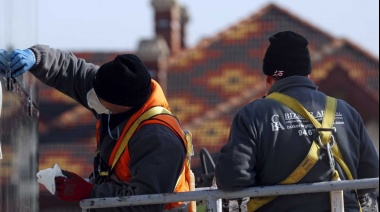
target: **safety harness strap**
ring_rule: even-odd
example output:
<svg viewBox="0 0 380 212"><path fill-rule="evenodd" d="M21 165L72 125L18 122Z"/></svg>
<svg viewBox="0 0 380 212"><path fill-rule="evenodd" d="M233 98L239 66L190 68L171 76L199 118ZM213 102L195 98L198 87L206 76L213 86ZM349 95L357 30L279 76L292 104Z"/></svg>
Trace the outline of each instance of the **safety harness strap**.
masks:
<svg viewBox="0 0 380 212"><path fill-rule="evenodd" d="M138 118L135 121L131 126L130 128L124 137L123 140L118 149L112 163L111 170L113 169L123 152L128 144L129 141L132 136L136 130L143 121L147 120L156 115L163 114L167 114L171 115L171 112L166 109L163 107L159 106L155 106L146 111Z"/></svg>
<svg viewBox="0 0 380 212"><path fill-rule="evenodd" d="M337 102L336 99L328 96L326 99L325 110L321 124L295 99L289 96L276 92L267 96L266 98L272 99L281 103L287 106L295 112L311 122L316 129L323 129L318 131L319 132L322 145L326 145L330 141L332 134L332 129L334 122ZM320 154L320 147L314 139L311 147L306 157L300 164L286 179L278 184L294 184L300 181L311 169L317 162ZM275 199L278 196L270 196L266 197L251 198L249 202L247 203L248 209L251 212L256 210L265 204ZM341 154L336 144L333 147L333 154L335 159L341 166L349 178L352 176L348 167L344 162ZM336 177L337 172L334 172Z"/></svg>
<svg viewBox="0 0 380 212"><path fill-rule="evenodd" d="M128 130L123 139L119 147L113 160L111 170L113 169L123 152L127 146L131 137L132 137L135 132L143 122L148 120L155 116L160 115L172 115L170 111L163 107L159 106L155 106L146 111L138 118L134 122ZM190 164L191 157L195 153L193 152L192 137L190 131L184 131L184 137L186 141L186 145L187 155L186 160L184 164L182 172L176 183L175 188L177 188L180 179L183 174L185 174L186 181L189 182L190 191L195 191L195 182L194 175L191 169ZM196 209L195 201L190 201L188 211L194 212Z"/></svg>
<svg viewBox="0 0 380 212"><path fill-rule="evenodd" d="M328 127L323 126L329 123L333 124L335 117L336 107L337 103L336 99L331 97L327 96L325 110L322 125L295 99L291 97L281 93L275 92L266 97L275 100L287 106L295 112L312 122L316 129L328 129ZM348 180L353 180L352 175L348 167L345 163L342 155L337 145L333 145L332 150L334 155L334 159L338 162L347 176ZM331 136L332 131L328 130L329 131L319 131L322 136L322 142L325 146ZM332 108L328 111L328 105ZM328 140L323 140L326 139Z"/></svg>
<svg viewBox="0 0 380 212"><path fill-rule="evenodd" d="M108 171L103 171L98 174L101 176L109 176L110 171L113 170L114 167L128 144L130 139L135 132L137 130L141 123L157 115L166 114L171 115L171 112L165 108L160 106L155 106L146 111L137 118L128 130L123 139L112 161L112 165L110 170ZM100 122L98 121L97 125L97 129L99 128ZM96 154L98 154L98 150L97 149Z"/></svg>

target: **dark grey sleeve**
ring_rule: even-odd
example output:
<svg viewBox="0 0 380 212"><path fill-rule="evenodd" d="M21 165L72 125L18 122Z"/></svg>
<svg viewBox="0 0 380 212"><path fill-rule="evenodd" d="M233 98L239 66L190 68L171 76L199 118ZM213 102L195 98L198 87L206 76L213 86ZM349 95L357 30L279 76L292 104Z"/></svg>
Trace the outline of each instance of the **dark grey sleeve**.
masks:
<svg viewBox="0 0 380 212"><path fill-rule="evenodd" d="M231 128L230 135L227 143L222 147L216 164L215 173L216 181L218 188L228 191L231 191L253 186L255 182L256 173L254 168L256 163L256 158L255 156L257 152L256 145L254 141L254 133L252 127L240 111L234 118Z"/></svg>
<svg viewBox="0 0 380 212"><path fill-rule="evenodd" d="M86 97L87 93L92 87L92 80L99 66L89 63L82 59L78 58L73 53L51 48L46 45L36 45L30 48L36 56L36 64L28 71L31 73L38 79L45 84L58 90L72 98L87 108L87 101Z"/></svg>
<svg viewBox="0 0 380 212"><path fill-rule="evenodd" d="M360 154L359 163L357 171L358 177L359 179L370 178L379 178L379 155L374 145L367 132L362 120L359 116L358 123L360 135ZM367 199L374 196L371 193L375 192L375 189L368 189L364 190L357 190L360 198L365 196ZM370 201L366 201L367 203Z"/></svg>
<svg viewBox="0 0 380 212"><path fill-rule="evenodd" d="M357 171L358 173L358 177L359 179L368 178L372 178L379 177L379 156L375 146L374 145L367 132L361 119L359 120L360 140L360 153L359 166Z"/></svg>
<svg viewBox="0 0 380 212"><path fill-rule="evenodd" d="M178 178L181 172L185 156L185 150L183 142L174 135L171 130L161 125L149 125L141 128L131 141L129 145L130 159L130 166L131 180L128 186L125 187L121 187L115 184L105 183L94 186L92 193L92 198L123 196L139 195L163 193L173 193ZM148 205L144 206L128 207L123 208L123 211L162 211L165 205Z"/></svg>

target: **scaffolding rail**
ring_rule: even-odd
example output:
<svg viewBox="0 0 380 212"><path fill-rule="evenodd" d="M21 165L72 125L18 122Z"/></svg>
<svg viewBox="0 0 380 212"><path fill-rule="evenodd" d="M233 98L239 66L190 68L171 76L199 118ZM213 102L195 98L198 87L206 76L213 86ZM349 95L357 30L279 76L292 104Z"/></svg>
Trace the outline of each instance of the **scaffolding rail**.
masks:
<svg viewBox="0 0 380 212"><path fill-rule="evenodd" d="M350 180L324 182L301 184L281 185L254 187L232 192L226 192L215 188L209 187L196 189L196 191L172 193L144 195L129 196L102 198L98 198L86 199L79 202L83 212L90 210L88 209L105 208L143 205L154 204L160 204L174 202L201 201L206 201L206 211L213 212L222 212L220 201L222 199L237 199L247 197L254 197L280 195L287 195L309 193L326 192L338 190L364 189L377 188L379 187L379 178L370 178L366 179Z"/></svg>

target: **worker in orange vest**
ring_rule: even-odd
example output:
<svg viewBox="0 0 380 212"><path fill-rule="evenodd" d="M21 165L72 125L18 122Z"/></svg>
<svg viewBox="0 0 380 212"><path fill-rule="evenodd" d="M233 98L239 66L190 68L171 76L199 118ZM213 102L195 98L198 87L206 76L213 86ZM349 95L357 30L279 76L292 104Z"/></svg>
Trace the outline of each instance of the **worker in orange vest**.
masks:
<svg viewBox="0 0 380 212"><path fill-rule="evenodd" d="M188 161L188 144L184 133L177 119L171 115L169 105L159 84L153 80L144 64L136 55L130 54L117 55L115 59L100 66L89 63L69 52L51 48L45 45L36 45L24 50L15 49L8 55L6 51L2 50L0 68L5 69L11 68L12 77L16 77L28 71L45 84L58 90L72 98L85 107L92 111L98 120L96 126L97 148L94 164L94 169L89 182L76 174L68 171L63 171L64 177L55 177L56 193L59 199L66 201L78 201L88 198L95 198L165 193L189 191L191 186L191 172ZM106 211L162 211L167 210L188 211L189 204L180 202L175 203L115 208L110 208ZM144 120L140 119L145 116Z"/></svg>

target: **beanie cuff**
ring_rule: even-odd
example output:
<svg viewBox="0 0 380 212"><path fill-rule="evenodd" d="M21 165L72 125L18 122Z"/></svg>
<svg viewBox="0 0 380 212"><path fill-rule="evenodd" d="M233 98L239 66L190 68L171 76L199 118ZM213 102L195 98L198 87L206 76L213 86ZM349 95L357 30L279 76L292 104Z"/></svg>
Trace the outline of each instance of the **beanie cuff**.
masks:
<svg viewBox="0 0 380 212"><path fill-rule="evenodd" d="M264 59L263 67L263 71L265 75L279 77L286 77L295 75L302 76L310 75L312 70L311 63L276 63L270 62Z"/></svg>

